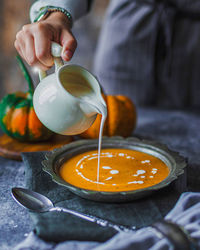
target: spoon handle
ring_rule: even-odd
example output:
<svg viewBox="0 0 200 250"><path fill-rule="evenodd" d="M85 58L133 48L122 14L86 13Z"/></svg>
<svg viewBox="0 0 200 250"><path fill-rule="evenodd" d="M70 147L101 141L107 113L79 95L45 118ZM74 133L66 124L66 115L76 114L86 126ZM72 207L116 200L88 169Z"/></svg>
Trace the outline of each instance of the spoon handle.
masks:
<svg viewBox="0 0 200 250"><path fill-rule="evenodd" d="M60 207L54 207L50 210L52 211L65 212L81 218L88 221L93 222L101 226L106 227L110 227L114 229L119 232L129 232L134 231L137 229L134 227L130 227L118 224L116 224L112 222L95 216L82 213L68 209Z"/></svg>

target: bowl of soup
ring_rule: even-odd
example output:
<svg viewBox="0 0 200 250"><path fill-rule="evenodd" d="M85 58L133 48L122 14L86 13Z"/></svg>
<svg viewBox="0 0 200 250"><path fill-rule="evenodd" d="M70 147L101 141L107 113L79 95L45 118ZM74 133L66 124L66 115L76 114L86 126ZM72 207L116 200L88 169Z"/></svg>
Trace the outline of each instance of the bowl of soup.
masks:
<svg viewBox="0 0 200 250"><path fill-rule="evenodd" d="M51 175L53 181L60 185L65 186L70 191L84 198L97 201L108 202L124 202L140 198L150 194L155 191L165 187L184 173L184 169L186 166L186 160L176 152L170 150L164 145L153 141L143 140L132 137L125 139L121 137L105 137L102 142L102 146L100 156L100 163L98 167L98 140L94 139L86 140L81 140L73 142L53 151L46 155L46 159L42 162L44 171Z"/></svg>

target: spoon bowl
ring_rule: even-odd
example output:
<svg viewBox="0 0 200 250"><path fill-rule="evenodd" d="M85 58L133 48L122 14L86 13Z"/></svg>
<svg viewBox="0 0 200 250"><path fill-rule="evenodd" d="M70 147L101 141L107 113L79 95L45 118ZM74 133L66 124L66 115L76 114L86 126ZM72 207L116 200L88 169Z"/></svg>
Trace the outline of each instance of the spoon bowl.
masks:
<svg viewBox="0 0 200 250"><path fill-rule="evenodd" d="M13 189L12 187L12 195L16 202L22 206L36 212L46 212L53 208L54 206L52 202L46 197L45 196L31 190L30 190L23 188L14 187Z"/></svg>

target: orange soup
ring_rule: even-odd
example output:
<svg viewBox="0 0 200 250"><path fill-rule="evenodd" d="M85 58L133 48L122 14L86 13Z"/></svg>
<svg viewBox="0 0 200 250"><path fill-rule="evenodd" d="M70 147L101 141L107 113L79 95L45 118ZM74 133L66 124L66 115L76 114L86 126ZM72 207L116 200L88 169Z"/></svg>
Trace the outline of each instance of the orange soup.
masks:
<svg viewBox="0 0 200 250"><path fill-rule="evenodd" d="M166 178L169 174L169 169L165 163L159 159L155 157L148 154L137 151L125 149L102 149L101 154L101 160L99 176L99 183L97 180L97 172L98 154L97 150L91 151L86 152L73 157L63 164L60 169L60 175L62 179L71 184L78 187L91 190L117 192L122 191L135 190L152 186L159 183Z"/></svg>

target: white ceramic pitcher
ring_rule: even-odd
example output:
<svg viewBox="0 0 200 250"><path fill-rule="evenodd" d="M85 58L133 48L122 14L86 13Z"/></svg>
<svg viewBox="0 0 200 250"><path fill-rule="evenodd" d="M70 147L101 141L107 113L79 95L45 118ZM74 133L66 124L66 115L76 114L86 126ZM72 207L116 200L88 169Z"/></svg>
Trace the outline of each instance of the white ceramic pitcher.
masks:
<svg viewBox="0 0 200 250"><path fill-rule="evenodd" d="M46 76L46 72L42 71L39 72L40 82L34 91L33 102L35 111L40 121L49 129L57 133L65 135L72 135L79 134L88 129L92 124L96 118L97 113L101 113L102 109L106 110L106 105L101 93L100 87L98 81L92 74L82 67L77 65L63 65L60 55L61 56L62 47L56 43L52 43L51 53L54 57L55 67L55 73ZM77 84L87 84L90 90L92 95L81 97L77 97L67 91L67 85L64 86L62 80L64 76L65 81L71 75L75 81L81 81Z"/></svg>

